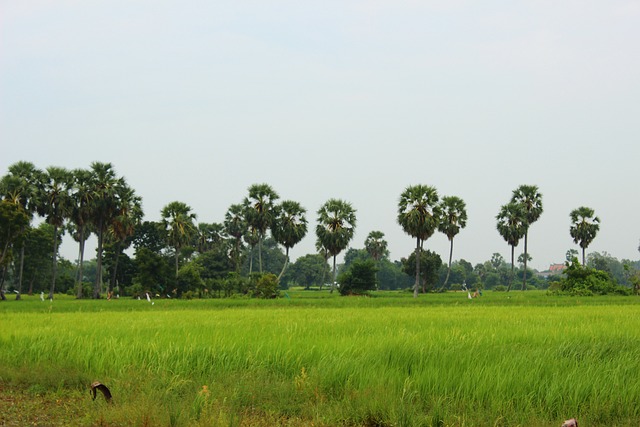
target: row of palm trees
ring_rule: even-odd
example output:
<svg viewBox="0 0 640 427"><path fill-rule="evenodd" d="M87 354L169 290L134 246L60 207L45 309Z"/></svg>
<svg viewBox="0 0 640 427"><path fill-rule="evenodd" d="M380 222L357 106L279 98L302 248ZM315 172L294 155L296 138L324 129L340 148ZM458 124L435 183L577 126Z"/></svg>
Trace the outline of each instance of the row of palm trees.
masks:
<svg viewBox="0 0 640 427"><path fill-rule="evenodd" d="M141 222L143 215L140 198L122 177L117 177L111 163L93 162L89 169L68 170L60 167L50 167L42 171L29 162L19 162L9 167L9 173L0 180L0 194L4 200L16 204L31 220L36 213L54 227L53 274L49 295L51 299L55 290L56 260L59 230L66 224L71 226L74 238L79 244L78 260L79 268L78 298L82 297L81 283L85 241L92 232L97 236L97 270L92 297L98 298L102 290L102 267L104 243L108 241L116 254L112 275L117 270L118 254L128 247L137 225ZM257 246L259 272L263 271L262 246L268 231L285 250L286 260L278 279L283 276L289 261L289 250L302 240L307 232L306 210L297 201L285 200L281 202L278 194L269 184L252 184L245 199L228 207L223 224L196 224L196 216L188 205L177 201L171 202L161 210L161 223L166 244L174 250L177 279L181 249L194 245L202 253L217 241L225 240L231 242L228 254L233 261L236 272L240 272L240 257L245 243L253 250ZM445 196L441 200L434 186L414 185L406 188L399 197L397 221L405 232L416 239L416 278L413 295L418 295L420 275L420 257L425 241L438 231L446 235L450 243L448 270L444 285L448 282L452 262L454 237L467 225L466 203L457 196ZM528 229L543 213L542 197L536 185L522 185L513 191L510 202L502 206L496 218L498 231L511 247L512 277L514 270L514 249L524 237L524 267L526 272ZM350 203L340 199L330 199L317 210L316 247L326 260L333 258L332 292L336 281L336 258L349 244L355 233L356 211ZM571 235L584 251L598 232L599 220L590 208L581 207L571 212ZM373 258L378 259L388 253L382 232L372 232L364 243ZM21 291L24 246L17 245L21 251L17 285ZM250 258L249 271L253 270L253 258ZM523 290L526 286L526 275L523 276ZM114 281L110 280L110 292Z"/></svg>
<svg viewBox="0 0 640 427"><path fill-rule="evenodd" d="M93 162L88 170L80 169L72 170L53 166L41 171L30 162L22 161L9 166L7 174L0 181L0 192L5 202L11 203L23 212L31 223L36 213L53 227L54 233L52 257L53 267L49 298L54 298L59 234L65 224L70 226L73 236L79 243L78 297L82 296L81 283L85 241L93 231L98 237L96 280L93 291L93 297L98 298L102 290L102 254L106 238L120 251L125 250L124 242L133 234L135 227L143 217L141 199L122 177L117 177L111 163ZM18 286L17 300L22 290L22 268L24 261L24 243L17 239L20 252L17 282Z"/></svg>

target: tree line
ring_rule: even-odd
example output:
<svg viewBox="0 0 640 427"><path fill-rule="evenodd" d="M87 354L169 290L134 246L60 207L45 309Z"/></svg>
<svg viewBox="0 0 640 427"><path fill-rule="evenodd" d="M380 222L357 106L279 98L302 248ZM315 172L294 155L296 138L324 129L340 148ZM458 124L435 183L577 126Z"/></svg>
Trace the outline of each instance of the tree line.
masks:
<svg viewBox="0 0 640 427"><path fill-rule="evenodd" d="M366 259L346 256L341 278L336 257L349 247L354 235L357 221L355 209L348 201L331 198L318 209L315 229L317 253L305 255L290 266L289 253L308 233L307 210L294 200L281 200L279 195L269 184L252 184L244 198L226 210L223 223L199 222L191 207L180 201L169 202L160 212L161 221L143 221L142 199L114 169L111 163L93 162L88 169L71 170L53 166L41 171L30 162L22 161L9 166L7 174L0 179L0 287L3 299L6 278L10 274L17 299L22 295L25 272L30 274L30 292L38 271L49 271L48 298L53 299L58 276L58 250L62 234L69 233L78 244L78 256L74 274L74 290L77 298L111 296L127 287L133 292L149 292L167 296L211 292L227 295L237 292L272 296L289 283L296 283L306 287L319 280L320 289L328 277L331 293L340 282L356 283L368 289L378 288L382 277L386 287L408 287L408 273L414 276L413 295L430 290L448 288L452 280L460 284L453 259L454 238L467 224L466 202L456 196L439 197L436 188L426 185L409 186L399 196L397 222L415 241L415 249L408 258L390 262L383 232L371 231L365 242ZM501 207L496 219L497 230L511 248L511 270L507 277L507 292L517 274L514 257L515 247L524 239L522 290L532 277L527 273L529 227L542 215L542 196L537 186L523 185L514 190L509 202ZM585 250L593 240L599 228L599 219L589 207L580 207L571 212L570 234L582 250L582 264L585 265ZM424 249L424 242L437 231L445 234L451 244L445 269L438 255ZM92 233L97 237L95 265L90 284L86 283L84 244ZM470 281L475 269L481 284L487 268L465 268ZM134 250L134 261L124 252L132 246ZM39 226L33 226L36 215L45 221ZM168 268L169 256L174 267Z"/></svg>

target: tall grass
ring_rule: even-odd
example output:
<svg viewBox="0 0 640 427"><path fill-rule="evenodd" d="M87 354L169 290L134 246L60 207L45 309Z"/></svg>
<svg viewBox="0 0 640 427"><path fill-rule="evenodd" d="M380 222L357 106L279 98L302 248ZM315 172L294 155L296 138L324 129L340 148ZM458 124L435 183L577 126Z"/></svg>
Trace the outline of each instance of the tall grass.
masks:
<svg viewBox="0 0 640 427"><path fill-rule="evenodd" d="M565 418L576 417L585 425L638 425L640 413L640 311L635 299L627 298L622 306L617 299L551 299L541 294L487 296L477 300L467 301L462 294L419 298L417 302L409 296L394 294L377 298L295 298L270 302L158 301L154 306L142 301L28 301L19 306L0 305L0 382L80 394L94 378L111 386L118 412L88 398L86 424L94 424L97 416L106 424L130 423L140 425L238 425L262 422L266 425L456 425L460 426L505 425L559 425Z"/></svg>

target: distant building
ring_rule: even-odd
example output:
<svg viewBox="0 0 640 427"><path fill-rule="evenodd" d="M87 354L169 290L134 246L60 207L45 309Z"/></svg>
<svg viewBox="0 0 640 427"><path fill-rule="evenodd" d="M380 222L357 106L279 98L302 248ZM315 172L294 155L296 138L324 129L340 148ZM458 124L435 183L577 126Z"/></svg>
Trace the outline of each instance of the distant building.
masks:
<svg viewBox="0 0 640 427"><path fill-rule="evenodd" d="M567 268L566 265L562 264L551 264L548 270L542 271L537 274L541 277L549 277L549 276L562 274L565 269Z"/></svg>

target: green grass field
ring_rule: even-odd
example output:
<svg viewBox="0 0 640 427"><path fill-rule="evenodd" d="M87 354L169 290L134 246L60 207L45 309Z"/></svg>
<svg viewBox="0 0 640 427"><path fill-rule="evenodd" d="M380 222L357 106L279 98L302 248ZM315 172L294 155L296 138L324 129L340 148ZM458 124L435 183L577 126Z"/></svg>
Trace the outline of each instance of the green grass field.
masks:
<svg viewBox="0 0 640 427"><path fill-rule="evenodd" d="M0 303L0 425L127 425L150 426L232 425L495 426L560 426L563 420L574 417L584 426L637 426L640 422L640 297L559 297L540 292L488 292L470 301L465 293L429 294L413 299L409 293L383 292L367 297L342 297L322 291L289 291L286 298L265 301L243 299L171 300L140 301L128 299L92 301L63 298L43 302L35 297ZM110 405L102 399L91 400L88 386L96 379L110 387L115 401Z"/></svg>

